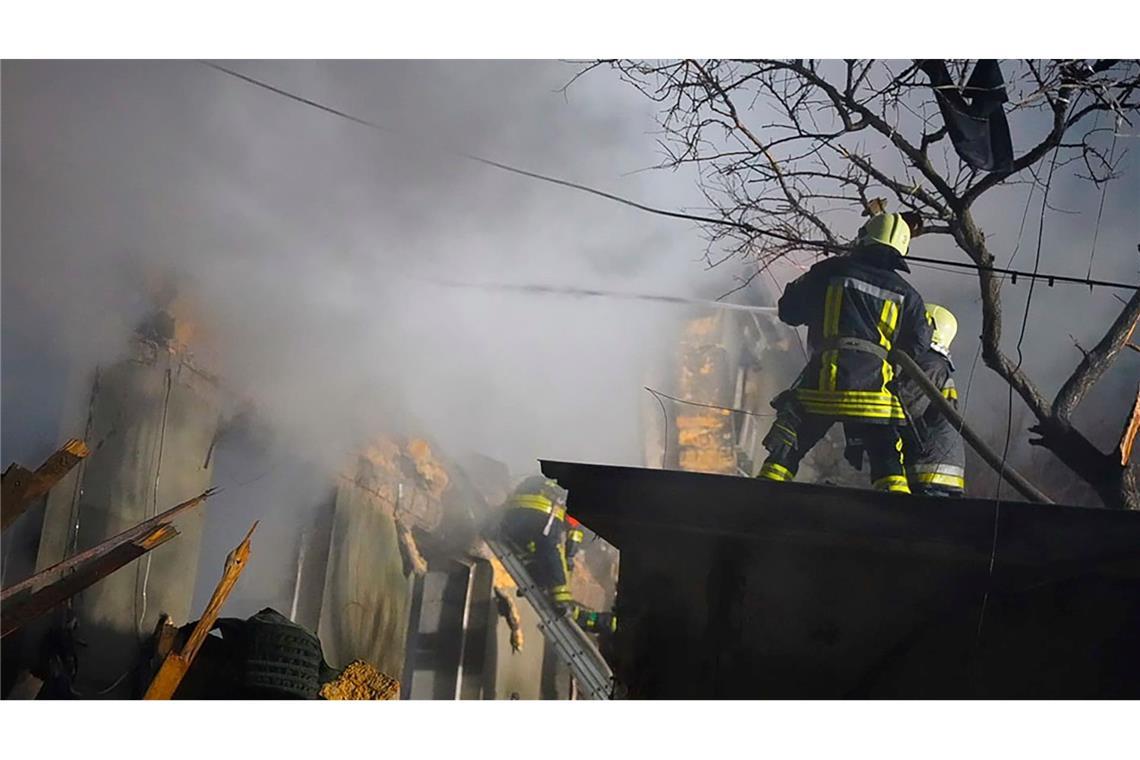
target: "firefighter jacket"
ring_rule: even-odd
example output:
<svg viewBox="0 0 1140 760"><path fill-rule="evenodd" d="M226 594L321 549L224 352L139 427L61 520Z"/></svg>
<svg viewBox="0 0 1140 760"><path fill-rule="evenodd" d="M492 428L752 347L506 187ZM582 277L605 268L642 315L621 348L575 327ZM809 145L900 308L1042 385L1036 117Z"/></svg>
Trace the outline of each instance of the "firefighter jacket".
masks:
<svg viewBox="0 0 1140 760"><path fill-rule="evenodd" d="M891 424L902 424L906 419L893 387L894 370L886 355L894 348L916 358L929 350L931 333L922 297L896 270L910 271L901 255L885 245L871 244L845 255L822 261L787 286L778 304L780 320L792 326L807 325L811 358L793 387L794 396L805 412L855 422Z"/></svg>
<svg viewBox="0 0 1140 760"><path fill-rule="evenodd" d="M914 422L914 431L903 431L906 442L905 463L908 479L912 486L936 486L957 490L964 490L965 447L961 434L920 389L916 383L907 378L899 383L899 394ZM948 357L932 350L921 356L917 361L920 367L941 391L944 397L957 409L958 394L952 374L954 366Z"/></svg>

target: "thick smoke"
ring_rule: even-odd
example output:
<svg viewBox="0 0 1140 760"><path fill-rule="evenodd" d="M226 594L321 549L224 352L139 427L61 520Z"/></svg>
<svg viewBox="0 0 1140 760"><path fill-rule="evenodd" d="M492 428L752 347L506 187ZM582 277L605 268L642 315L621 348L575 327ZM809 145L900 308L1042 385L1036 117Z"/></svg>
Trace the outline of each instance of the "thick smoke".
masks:
<svg viewBox="0 0 1140 760"><path fill-rule="evenodd" d="M13 63L5 67L5 342L35 341L37 349L83 365L107 358L146 302L142 268L177 272L190 301L200 307L219 369L231 388L254 397L276 425L330 446L385 424L397 412L521 468L540 455L629 461L630 432L620 420L639 389L636 361L667 314L649 307L440 290L409 277L543 282L688 292L699 271L700 240L693 230L383 136L188 63ZM395 63L365 64L246 64L247 71L439 143L677 203L694 191L678 181L675 194L652 193L651 175L620 177L655 160L648 108L615 84L597 78L565 98L554 91L574 70L553 63ZM7 409L26 408L30 400L5 368ZM6 434L4 453L36 458Z"/></svg>
<svg viewBox="0 0 1140 760"><path fill-rule="evenodd" d="M308 509L322 498L321 474L343 463L362 441L380 431L429 435L453 456L474 450L506 462L516 476L534 468L537 457L640 465L642 387L649 369L674 349L680 309L668 305L439 288L427 279L524 282L711 297L723 291L727 270L704 271L701 233L691 226L454 158L442 145L577 180L669 208L703 205L691 174L635 171L659 162L653 104L609 75L595 74L558 93L576 67L552 62L239 63L235 68L417 137L384 136L188 62L16 62L3 66L3 460L35 464L58 445L63 408L83 392L88 371L119 356L130 331L150 307L155 282L172 273L201 325L197 349L222 376L230 406L249 399L272 429L274 444L265 455L218 453L216 481L228 491L210 506L201 576L212 584L225 554L253 519L263 519L258 539L279 561L253 563L242 586L253 610L266 596L285 604L290 586L283 572ZM1037 284L1023 346L1024 366L1050 395L1081 357L1072 340L1088 348L1120 307L1109 290ZM955 351L969 419L1000 443L1005 433L1006 385L979 362L968 384L981 324L975 277L915 266L912 280L929 299L953 307L962 325ZM1041 270L1084 276L1099 199L1098 190L1059 170L1049 204L1078 214L1049 212L1041 242ZM1092 275L1136 281L1140 174L1131 154L1108 192ZM1112 446L1137 375L1137 356L1129 352L1084 403L1077 421L1104 449ZM1016 248L1027 185L995 192L976 213L1001 264ZM1028 284L1006 285L1004 347L1014 351ZM1015 266L1033 268L1040 193L1032 204ZM915 241L916 253L962 260L949 239L934 237ZM1015 396L1012 458L1028 462L1020 402ZM860 219L853 213L839 232L853 235ZM773 269L783 281L798 271L783 264ZM1036 136L1015 131L1019 151Z"/></svg>
<svg viewBox="0 0 1140 760"><path fill-rule="evenodd" d="M150 307L155 284L171 274L199 324L195 351L220 374L230 406L249 399L274 433L272 450L258 458L219 450L215 480L227 491L209 505L202 578L215 578L223 557L253 519L262 519L259 542L287 560L305 511L319 500L321 473L342 465L362 441L379 432L428 435L453 457L475 450L508 463L515 476L533 470L539 457L639 464L644 374L671 347L682 312L674 306L439 288L424 280L508 281L708 296L727 275L703 272L701 234L692 227L466 161L430 146L449 146L675 207L698 200L692 181L636 171L657 162L652 106L616 81L594 76L559 94L576 67L552 62L240 63L235 68L416 136L416 140L382 135L189 62L28 62L5 64L3 72L3 458L33 464L57 446L65 398L84 394L87 372L120 356L131 329ZM251 566L244 593L256 594L281 580L263 561Z"/></svg>

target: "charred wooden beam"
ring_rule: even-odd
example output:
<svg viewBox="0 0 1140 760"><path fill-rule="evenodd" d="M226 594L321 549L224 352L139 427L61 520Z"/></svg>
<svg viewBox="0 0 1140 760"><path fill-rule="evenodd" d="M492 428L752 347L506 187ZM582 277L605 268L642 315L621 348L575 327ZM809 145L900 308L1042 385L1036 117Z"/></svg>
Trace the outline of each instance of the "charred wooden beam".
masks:
<svg viewBox="0 0 1140 760"><path fill-rule="evenodd" d="M26 580L4 589L0 597L0 636L6 636L47 612L68 598L177 536L178 532L172 523L176 517L206 500L214 491L210 489L91 548L52 566Z"/></svg>
<svg viewBox="0 0 1140 760"><path fill-rule="evenodd" d="M46 494L77 464L89 455L89 450L85 443L78 439L70 439L47 459L34 473L13 462L5 471L0 479L2 494L0 498L0 530L5 530L38 498Z"/></svg>
<svg viewBox="0 0 1140 760"><path fill-rule="evenodd" d="M167 700L172 698L213 626L248 561L251 551L251 536L259 523L255 522L243 540L227 557L222 577L214 591L203 613L181 651L172 651L165 657L159 670L144 696L145 700Z"/></svg>

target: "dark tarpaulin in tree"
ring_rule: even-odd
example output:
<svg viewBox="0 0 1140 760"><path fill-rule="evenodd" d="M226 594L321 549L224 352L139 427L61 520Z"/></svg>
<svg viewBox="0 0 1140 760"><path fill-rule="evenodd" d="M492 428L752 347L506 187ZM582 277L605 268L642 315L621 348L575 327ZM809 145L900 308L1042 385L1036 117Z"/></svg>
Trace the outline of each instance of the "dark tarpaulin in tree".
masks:
<svg viewBox="0 0 1140 760"><path fill-rule="evenodd" d="M1002 106L1008 99L1001 71L996 60L979 60L964 88L960 90L951 79L945 60L925 60L919 65L929 78L956 152L966 164L976 169L991 171L1004 171L1010 168L1014 157L1009 128Z"/></svg>

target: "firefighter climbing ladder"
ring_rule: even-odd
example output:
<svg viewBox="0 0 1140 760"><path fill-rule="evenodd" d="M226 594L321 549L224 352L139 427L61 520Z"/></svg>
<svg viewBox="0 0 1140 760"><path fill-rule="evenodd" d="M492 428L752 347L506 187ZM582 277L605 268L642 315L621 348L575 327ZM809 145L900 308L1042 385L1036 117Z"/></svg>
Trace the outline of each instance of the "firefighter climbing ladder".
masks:
<svg viewBox="0 0 1140 760"><path fill-rule="evenodd" d="M569 668L582 692L590 699L611 699L613 694L613 677L612 672L597 648L584 631L568 617L557 613L541 588L533 581L521 560L496 539L488 539L487 544L514 580L522 595L530 604L540 619L540 629L559 657Z"/></svg>

